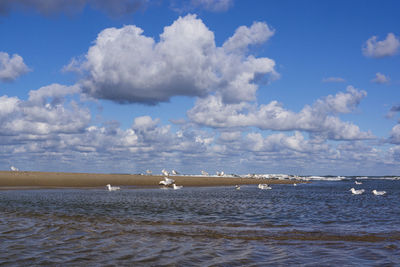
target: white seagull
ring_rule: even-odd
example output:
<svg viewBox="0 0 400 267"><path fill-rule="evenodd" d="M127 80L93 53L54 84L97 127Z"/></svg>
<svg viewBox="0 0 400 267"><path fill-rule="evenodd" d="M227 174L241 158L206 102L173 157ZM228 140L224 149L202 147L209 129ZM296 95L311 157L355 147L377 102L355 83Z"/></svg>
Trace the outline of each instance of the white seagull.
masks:
<svg viewBox="0 0 400 267"><path fill-rule="evenodd" d="M173 189L176 190L181 189L184 187L182 186L178 186L174 183L175 184L171 184L173 185Z"/></svg>
<svg viewBox="0 0 400 267"><path fill-rule="evenodd" d="M204 176L209 176L209 173L203 170L202 169L201 174Z"/></svg>
<svg viewBox="0 0 400 267"><path fill-rule="evenodd" d="M355 181L356 186L357 185L361 185L363 183L361 182Z"/></svg>
<svg viewBox="0 0 400 267"><path fill-rule="evenodd" d="M161 171L164 176L169 176L169 172L164 169Z"/></svg>
<svg viewBox="0 0 400 267"><path fill-rule="evenodd" d="M382 191L372 190L372 193L375 195L385 195L386 193L386 191Z"/></svg>
<svg viewBox="0 0 400 267"><path fill-rule="evenodd" d="M268 189L273 189L267 184L260 184L259 183L258 188L263 190Z"/></svg>
<svg viewBox="0 0 400 267"><path fill-rule="evenodd" d="M159 184L161 185L168 186L172 185L175 181L173 179L166 177L164 177L164 180L160 181Z"/></svg>
<svg viewBox="0 0 400 267"><path fill-rule="evenodd" d="M112 186L109 184L106 185L106 186L109 192L110 191L115 191L120 190L120 187L116 186Z"/></svg>
<svg viewBox="0 0 400 267"><path fill-rule="evenodd" d="M240 186L239 185L235 185L235 189L238 190L240 190Z"/></svg>
<svg viewBox="0 0 400 267"><path fill-rule="evenodd" d="M353 192L351 193L357 195L362 194L366 191L364 189L356 190L354 189L356 188L351 188L349 191Z"/></svg>

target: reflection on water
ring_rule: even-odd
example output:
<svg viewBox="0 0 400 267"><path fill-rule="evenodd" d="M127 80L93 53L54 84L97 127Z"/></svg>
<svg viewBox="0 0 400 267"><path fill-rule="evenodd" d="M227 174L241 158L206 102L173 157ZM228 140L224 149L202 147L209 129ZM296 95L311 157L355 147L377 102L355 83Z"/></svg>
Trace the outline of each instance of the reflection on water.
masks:
<svg viewBox="0 0 400 267"><path fill-rule="evenodd" d="M288 265L308 264L315 265L400 265L400 181L387 181L371 180L364 181L365 195L354 196L348 190L355 185L353 181L319 182L295 187L288 185L275 185L272 190L260 190L255 186L242 186L242 190L236 190L232 187L204 188L186 188L177 191L171 190L125 188L117 192L109 192L103 189L0 190L0 265L26 265L30 264L59 265L71 265L86 263L92 265L130 265L134 264L149 265L226 265L230 266L275 264ZM378 197L370 193L372 189L387 190L387 196Z"/></svg>

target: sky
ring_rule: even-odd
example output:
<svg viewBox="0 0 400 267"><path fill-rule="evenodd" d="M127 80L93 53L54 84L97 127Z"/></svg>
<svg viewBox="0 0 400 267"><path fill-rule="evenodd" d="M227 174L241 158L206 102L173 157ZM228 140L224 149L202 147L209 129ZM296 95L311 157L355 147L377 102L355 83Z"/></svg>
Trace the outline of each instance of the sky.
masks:
<svg viewBox="0 0 400 267"><path fill-rule="evenodd" d="M163 168L187 174L198 174L202 169L212 174L218 171L240 174L255 173L283 173L299 175L400 175L400 32L399 1L356 0L352 1L282 0L255 1L225 0L123 0L117 1L95 0L2 0L0 4L0 139L0 170L51 171L109 173L142 173L148 170L159 174Z"/></svg>

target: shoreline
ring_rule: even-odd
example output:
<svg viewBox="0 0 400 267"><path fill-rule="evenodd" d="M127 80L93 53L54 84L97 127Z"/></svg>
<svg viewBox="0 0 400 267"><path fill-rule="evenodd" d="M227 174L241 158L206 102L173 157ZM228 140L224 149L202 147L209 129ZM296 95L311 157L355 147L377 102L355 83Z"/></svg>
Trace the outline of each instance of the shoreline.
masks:
<svg viewBox="0 0 400 267"><path fill-rule="evenodd" d="M102 187L108 184L119 186L159 187L159 182L166 176L160 175L121 174L105 174L83 173L47 172L19 171L0 171L0 189L16 188L20 189L25 187L30 188L34 187L43 188L74 188L72 187L83 188ZM264 179L246 178L202 176L183 176L175 175L169 177L175 180L176 185L199 187L214 186L254 185L262 183L273 184L283 184L306 183L306 181L292 180Z"/></svg>

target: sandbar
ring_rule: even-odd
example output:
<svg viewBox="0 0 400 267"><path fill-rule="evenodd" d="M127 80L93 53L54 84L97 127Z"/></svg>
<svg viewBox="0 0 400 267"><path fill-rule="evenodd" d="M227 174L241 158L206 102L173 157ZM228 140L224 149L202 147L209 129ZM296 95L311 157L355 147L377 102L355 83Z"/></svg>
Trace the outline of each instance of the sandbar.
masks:
<svg viewBox="0 0 400 267"><path fill-rule="evenodd" d="M23 187L53 187L57 188L70 187L100 187L109 184L121 186L157 187L164 176L158 175L123 174L106 174L84 173L50 172L18 171L0 171L0 188ZM291 180L264 179L229 177L201 176L169 176L175 180L176 185L191 186L219 186L242 185L247 185L264 183L271 184L286 184L301 183L301 181Z"/></svg>

